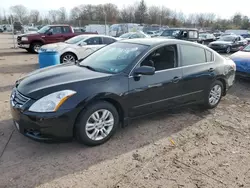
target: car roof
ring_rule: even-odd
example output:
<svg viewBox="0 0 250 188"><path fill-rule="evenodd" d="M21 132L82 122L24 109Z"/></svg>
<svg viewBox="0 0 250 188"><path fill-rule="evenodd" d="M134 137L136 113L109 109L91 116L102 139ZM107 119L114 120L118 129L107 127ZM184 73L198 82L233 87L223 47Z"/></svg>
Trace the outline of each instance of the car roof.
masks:
<svg viewBox="0 0 250 188"><path fill-rule="evenodd" d="M194 31L192 30L197 31L199 30L195 28L166 28L168 29L164 29L164 31L167 30L191 30Z"/></svg>
<svg viewBox="0 0 250 188"><path fill-rule="evenodd" d="M205 46L198 43L193 42L189 41L180 40L176 39L172 39L156 38L138 38L134 39L128 39L120 41L117 42L124 43L131 43L145 45L153 47L156 46L163 44L187 44L199 47L201 47L209 49L210 48L206 47Z"/></svg>
<svg viewBox="0 0 250 188"><path fill-rule="evenodd" d="M116 39L114 37L106 35L94 34L81 34L76 36L80 36L93 37L104 37L112 38Z"/></svg>

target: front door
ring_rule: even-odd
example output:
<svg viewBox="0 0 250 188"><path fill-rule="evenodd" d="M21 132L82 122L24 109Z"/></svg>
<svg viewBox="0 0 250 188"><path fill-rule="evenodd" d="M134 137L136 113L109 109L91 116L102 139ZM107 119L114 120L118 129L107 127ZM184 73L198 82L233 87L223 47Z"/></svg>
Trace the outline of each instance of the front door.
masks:
<svg viewBox="0 0 250 188"><path fill-rule="evenodd" d="M44 35L44 39L46 44L60 42L64 42L64 38L62 28L61 26L54 26L47 32L48 33Z"/></svg>
<svg viewBox="0 0 250 188"><path fill-rule="evenodd" d="M78 56L79 59L84 58L95 51L104 46L104 44L102 44L102 38L100 37L92 37L84 41L87 45L79 46L77 47L77 51L79 55Z"/></svg>
<svg viewBox="0 0 250 188"><path fill-rule="evenodd" d="M158 48L154 51L141 62L137 66L137 68L141 66L155 66L155 75L142 75L139 77L133 75L133 71L129 78L129 97L130 105L128 111L130 117L134 117L169 108L178 105L178 101L182 94L181 89L182 70L178 65L178 60L177 49L176 45L169 45Z"/></svg>
<svg viewBox="0 0 250 188"><path fill-rule="evenodd" d="M216 69L216 63L214 63L213 55L212 52L204 48L191 45L180 45L181 63L183 74L182 87L183 91L183 95L181 103L190 103L199 101L204 99L204 95L207 89L208 88L209 88L213 81L215 77Z"/></svg>

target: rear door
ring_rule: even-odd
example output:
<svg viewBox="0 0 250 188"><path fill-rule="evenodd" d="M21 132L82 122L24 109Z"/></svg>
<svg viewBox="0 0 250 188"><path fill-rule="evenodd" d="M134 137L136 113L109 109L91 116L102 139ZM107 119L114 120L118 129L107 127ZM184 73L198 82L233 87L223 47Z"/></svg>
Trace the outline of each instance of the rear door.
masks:
<svg viewBox="0 0 250 188"><path fill-rule="evenodd" d="M129 78L129 96L128 100L131 105L128 110L130 117L138 116L165 109L173 107L179 105L179 99L182 95L181 87L180 83L182 78L182 72L180 67L178 67L178 60L177 45L165 45L155 50L146 57L142 62L137 65L137 67L144 66L154 66L156 71L154 75L146 76L148 75L143 75L139 77L134 77L132 72ZM150 62L147 60L152 60L154 64L147 64Z"/></svg>
<svg viewBox="0 0 250 188"><path fill-rule="evenodd" d="M208 88L209 88L213 81L216 75L216 64L214 61L213 53L209 50L198 46L182 44L182 45L178 46L180 47L181 59L181 63L183 74L182 83L183 95L181 103L190 103L205 99L204 98L204 95L207 89Z"/></svg>
<svg viewBox="0 0 250 188"><path fill-rule="evenodd" d="M62 42L64 41L64 38L62 28L61 26L54 26L50 28L46 35L44 35L44 39L47 44L51 43Z"/></svg>
<svg viewBox="0 0 250 188"><path fill-rule="evenodd" d="M70 39L73 35L72 31L73 31L71 27L69 26L64 26L63 25L62 30L64 41Z"/></svg>

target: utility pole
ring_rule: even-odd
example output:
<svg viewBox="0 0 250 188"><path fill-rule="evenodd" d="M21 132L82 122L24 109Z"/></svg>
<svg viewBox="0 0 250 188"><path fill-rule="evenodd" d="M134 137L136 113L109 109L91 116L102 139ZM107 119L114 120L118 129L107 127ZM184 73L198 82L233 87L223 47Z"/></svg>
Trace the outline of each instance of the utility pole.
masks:
<svg viewBox="0 0 250 188"><path fill-rule="evenodd" d="M106 32L107 28L106 29L107 25L107 23L106 25L107 19L107 15L105 11L104 10L105 23L105 35L107 35L107 30Z"/></svg>
<svg viewBox="0 0 250 188"><path fill-rule="evenodd" d="M13 47L16 48L15 42L14 31L13 18L12 14L11 16L10 14L11 21L12 31L13 43Z"/></svg>

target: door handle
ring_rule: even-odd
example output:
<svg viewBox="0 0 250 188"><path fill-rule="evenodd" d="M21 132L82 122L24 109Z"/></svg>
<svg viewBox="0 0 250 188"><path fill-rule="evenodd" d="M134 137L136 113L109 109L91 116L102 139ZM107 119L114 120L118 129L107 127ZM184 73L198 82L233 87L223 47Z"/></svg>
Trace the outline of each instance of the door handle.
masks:
<svg viewBox="0 0 250 188"><path fill-rule="evenodd" d="M176 78L175 76L172 80L173 83L178 83L181 78L176 76Z"/></svg>
<svg viewBox="0 0 250 188"><path fill-rule="evenodd" d="M212 72L216 69L212 68L211 68L207 71Z"/></svg>

